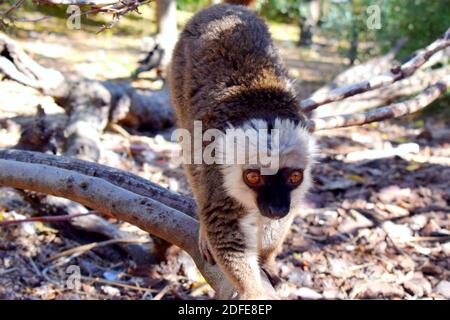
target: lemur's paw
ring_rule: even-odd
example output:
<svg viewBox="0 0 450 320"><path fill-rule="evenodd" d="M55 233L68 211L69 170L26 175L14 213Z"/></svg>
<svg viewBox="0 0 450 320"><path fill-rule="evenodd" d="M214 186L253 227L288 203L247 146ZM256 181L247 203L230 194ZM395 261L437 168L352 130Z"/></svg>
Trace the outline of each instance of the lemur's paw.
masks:
<svg viewBox="0 0 450 320"><path fill-rule="evenodd" d="M214 265L215 265L215 261L213 256L209 248L206 238L202 236L200 236L199 239L199 249L202 256L204 260L206 260L209 264Z"/></svg>

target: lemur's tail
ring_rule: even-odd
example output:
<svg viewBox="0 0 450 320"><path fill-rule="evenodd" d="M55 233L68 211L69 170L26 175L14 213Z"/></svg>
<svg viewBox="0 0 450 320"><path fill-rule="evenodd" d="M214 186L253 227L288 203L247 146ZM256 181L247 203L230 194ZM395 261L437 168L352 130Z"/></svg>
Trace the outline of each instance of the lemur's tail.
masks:
<svg viewBox="0 0 450 320"><path fill-rule="evenodd" d="M254 5L255 1L256 0L224 0L225 3L241 5L251 7Z"/></svg>

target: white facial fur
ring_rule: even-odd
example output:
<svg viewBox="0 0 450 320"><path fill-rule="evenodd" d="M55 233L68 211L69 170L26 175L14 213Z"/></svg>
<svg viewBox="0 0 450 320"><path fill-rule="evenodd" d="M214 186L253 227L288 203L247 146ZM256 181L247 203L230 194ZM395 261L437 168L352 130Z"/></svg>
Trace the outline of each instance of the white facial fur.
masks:
<svg viewBox="0 0 450 320"><path fill-rule="evenodd" d="M293 168L304 169L303 180L301 185L291 192L291 210L298 206L311 184L311 167L313 163L316 150L316 145L313 136L301 125L295 125L295 123L289 120L276 119L274 123L273 129L278 129L279 135L279 144L278 148L279 156L279 169L288 167ZM253 210L257 209L256 200L256 195L244 182L242 176L244 170L251 168L259 168L258 164L254 165L240 164L225 164L221 166L224 179L224 183L228 194L234 198L249 210ZM247 130L254 131L254 135L258 136L258 130L263 129L268 129L268 125L266 121L258 119L252 119L244 124L241 128L248 133ZM256 163L259 158L258 152L253 152L253 154L249 154L250 163ZM228 139L225 134L225 141ZM237 146L244 148L246 146ZM225 147L225 152L228 152ZM257 148L252 150L258 150Z"/></svg>

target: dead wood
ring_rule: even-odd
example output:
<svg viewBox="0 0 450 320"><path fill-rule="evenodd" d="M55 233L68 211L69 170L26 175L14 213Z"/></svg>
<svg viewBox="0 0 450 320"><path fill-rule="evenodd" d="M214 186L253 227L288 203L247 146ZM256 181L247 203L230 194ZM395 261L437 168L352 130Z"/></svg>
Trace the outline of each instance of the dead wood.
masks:
<svg viewBox="0 0 450 320"><path fill-rule="evenodd" d="M196 218L196 206L195 201L191 198L187 197L166 189L152 182L128 172L120 170L99 164L61 156L55 157L51 155L17 150L11 150L0 149L0 158L5 159L38 164L49 165L68 170L74 170L88 176L97 177L101 178L115 185L140 195L151 198L168 206L185 213L192 217Z"/></svg>
<svg viewBox="0 0 450 320"><path fill-rule="evenodd" d="M300 103L301 109L305 112L309 112L324 104L339 101L351 96L383 87L410 76L423 65L435 54L440 51L445 49L450 46L450 30L449 28L442 38L438 39L425 48L417 52L417 54L411 59L399 67L394 67L388 72L365 81L360 82L334 89L328 92L317 93L315 96L301 101Z"/></svg>
<svg viewBox="0 0 450 320"><path fill-rule="evenodd" d="M430 104L445 93L450 84L450 75L447 76L428 88L422 93L411 99L376 109L358 113L333 116L308 120L308 128L312 131L360 125L403 116L407 114L414 113Z"/></svg>
<svg viewBox="0 0 450 320"><path fill-rule="evenodd" d="M450 66L446 66L437 69L425 70L420 69L411 76L394 83L388 87L384 87L349 97L343 100L329 103L318 108L312 111L311 118L318 118L343 114L347 114L388 105L402 98L414 95L421 92L441 79L448 74L450 74Z"/></svg>
<svg viewBox="0 0 450 320"><path fill-rule="evenodd" d="M44 109L39 105L37 107L37 113L33 121L24 126L19 140L17 144L14 148L17 149L25 150L42 152L51 151L56 154L56 147L51 141L55 134L55 130L51 128L46 117Z"/></svg>
<svg viewBox="0 0 450 320"><path fill-rule="evenodd" d="M143 127L151 131L161 130L171 126L176 123L167 89L156 91L143 91L135 89L127 82L100 81L85 79L71 75L64 75L58 71L43 67L26 54L14 41L5 35L0 34L0 72L7 77L20 83L40 90L45 94L53 97L67 112L69 116L69 123L66 133L69 143L66 150L69 154L82 156L88 159L95 160L99 153L98 137L108 122L122 122L137 128Z"/></svg>
<svg viewBox="0 0 450 320"><path fill-rule="evenodd" d="M83 216L77 216L81 213L85 214L89 211L80 204L67 200L48 195L41 195L31 192L21 191L23 198L36 210L44 215L51 212L57 215L63 214L74 217L66 221L72 226L85 232L100 234L111 239L119 239L126 240L134 237L127 232L123 232L103 218L95 215ZM33 122L24 129L18 144L16 145L16 149L44 152L54 146L49 142L54 133L50 128L43 109L39 105L37 114ZM129 254L133 261L140 267L148 266L152 263L156 262L155 258L151 255L148 248L137 244L131 244L119 243L120 247ZM85 147L91 144L84 145L83 137L92 138L85 132L88 128L79 128L81 134L75 131L72 136L75 141L69 144L73 150L78 151L93 150ZM67 152L67 154L75 158L90 159L94 162L98 160L99 153L94 154L93 158L89 158L87 153L74 153ZM83 114L80 105L74 105L77 109L77 113L72 112L71 115L78 114L82 119L86 119L89 114ZM89 125L91 123L82 120L74 123L74 126L79 126L83 124ZM76 146L81 146L81 149L75 149ZM101 132L95 132L96 133L98 137Z"/></svg>
<svg viewBox="0 0 450 320"><path fill-rule="evenodd" d="M194 218L150 198L142 196L112 184L102 178L85 175L74 170L68 170L55 167L51 165L47 165L11 160L0 160L0 185L35 191L69 199L75 201L104 214L112 215L119 219L135 225L142 229L182 248L192 257L203 276L216 291L220 298L229 298L233 296L234 289L221 272L217 266L212 266L203 260L197 245L198 229L198 222ZM266 277L262 274L266 289L274 291ZM37 159L43 154L24 152L29 155L33 154ZM8 155L8 149L1 153L3 155ZM73 160L65 157L64 161L70 162ZM56 160L60 157L48 156Z"/></svg>

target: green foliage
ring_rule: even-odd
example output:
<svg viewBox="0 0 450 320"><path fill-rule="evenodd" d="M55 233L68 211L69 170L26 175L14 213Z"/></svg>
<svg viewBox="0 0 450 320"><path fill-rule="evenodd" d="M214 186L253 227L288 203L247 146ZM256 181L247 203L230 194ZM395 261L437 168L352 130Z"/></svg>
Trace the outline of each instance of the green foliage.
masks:
<svg viewBox="0 0 450 320"><path fill-rule="evenodd" d="M212 3L211 2L210 0L177 0L176 3L179 10L187 11L192 12L196 12Z"/></svg>
<svg viewBox="0 0 450 320"><path fill-rule="evenodd" d="M375 43L370 51L362 52L371 56L386 52L401 38L406 36L409 40L400 53L400 57L404 57L417 49L425 46L441 35L450 25L450 5L449 0L329 0L319 0L321 5L320 30L327 36L344 41L348 44L355 36L360 42L367 41ZM259 2L259 12L268 19L292 23L298 23L299 17L308 17L310 1L306 0L268 0ZM381 29L368 28L367 22L369 17L368 6L377 5L381 15Z"/></svg>
<svg viewBox="0 0 450 320"><path fill-rule="evenodd" d="M258 9L262 15L271 20L282 22L295 23L298 19L301 13L302 9L308 3L304 0L267 0L269 1L258 2Z"/></svg>
<svg viewBox="0 0 450 320"><path fill-rule="evenodd" d="M401 53L402 57L417 49L424 47L445 32L450 26L450 4L448 0L411 0L407 1L397 0L383 0L379 2L382 9L382 29L375 31L375 39L380 43L387 41L393 42L400 37L407 37L409 40Z"/></svg>

